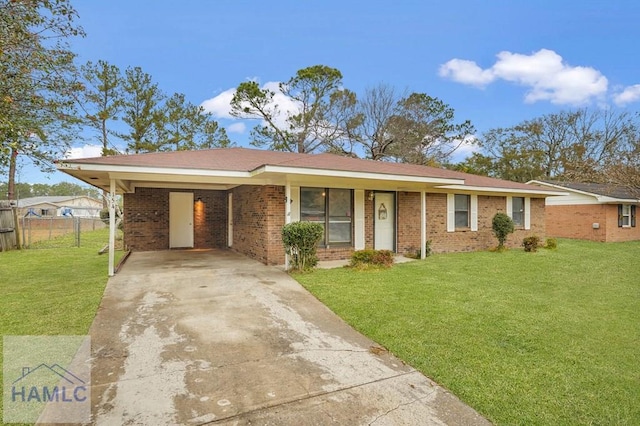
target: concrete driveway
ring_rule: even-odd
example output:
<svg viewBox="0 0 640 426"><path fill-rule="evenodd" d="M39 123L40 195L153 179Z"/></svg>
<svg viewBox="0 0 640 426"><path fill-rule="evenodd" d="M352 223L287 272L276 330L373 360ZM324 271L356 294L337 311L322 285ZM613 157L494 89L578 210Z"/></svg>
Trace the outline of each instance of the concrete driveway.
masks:
<svg viewBox="0 0 640 426"><path fill-rule="evenodd" d="M93 421L99 425L144 424L244 424L275 425L340 424L410 425L441 424L489 424L483 418L452 395L351 328L285 273L229 251L216 250L133 253L119 273L109 280L103 300L90 331L93 351L92 387Z"/></svg>

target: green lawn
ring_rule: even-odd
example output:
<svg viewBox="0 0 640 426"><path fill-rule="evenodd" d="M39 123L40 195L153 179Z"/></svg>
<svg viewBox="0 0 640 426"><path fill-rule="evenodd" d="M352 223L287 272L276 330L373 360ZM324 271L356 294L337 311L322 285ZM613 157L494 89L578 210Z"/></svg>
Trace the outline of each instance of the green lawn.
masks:
<svg viewBox="0 0 640 426"><path fill-rule="evenodd" d="M12 251L0 253L0 330L2 335L86 335L95 315L107 281L107 269L108 255L97 255L108 240L108 229L83 233L80 249L69 245L65 248ZM2 383L2 365L0 361L0 383ZM117 259L123 254L120 250L117 254ZM2 350L2 342L0 338L0 354ZM2 417L2 411L0 402L0 420Z"/></svg>
<svg viewBox="0 0 640 426"><path fill-rule="evenodd" d="M387 270L356 271L345 268L322 270L295 276L301 283L351 325L442 385L496 424L548 425L555 424L639 425L640 418L640 242L608 244L561 240L557 250L545 250L535 253L513 250L503 253L488 252L434 255L423 261L397 265Z"/></svg>

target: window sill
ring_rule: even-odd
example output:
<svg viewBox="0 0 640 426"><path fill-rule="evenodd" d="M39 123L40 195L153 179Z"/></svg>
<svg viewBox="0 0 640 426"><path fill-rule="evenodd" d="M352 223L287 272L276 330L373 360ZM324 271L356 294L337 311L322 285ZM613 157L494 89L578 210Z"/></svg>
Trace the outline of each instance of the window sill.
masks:
<svg viewBox="0 0 640 426"><path fill-rule="evenodd" d="M322 249L344 248L350 248L354 247L352 243L348 242L349 243L332 243L328 245L318 245L317 248Z"/></svg>

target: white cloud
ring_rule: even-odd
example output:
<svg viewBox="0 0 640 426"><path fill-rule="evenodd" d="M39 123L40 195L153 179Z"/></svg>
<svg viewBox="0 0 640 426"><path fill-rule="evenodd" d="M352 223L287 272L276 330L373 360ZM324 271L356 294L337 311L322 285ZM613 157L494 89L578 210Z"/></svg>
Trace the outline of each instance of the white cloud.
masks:
<svg viewBox="0 0 640 426"><path fill-rule="evenodd" d="M640 84L636 84L625 88L623 91L614 96L614 101L617 105L622 106L635 102L640 101Z"/></svg>
<svg viewBox="0 0 640 426"><path fill-rule="evenodd" d="M81 147L73 147L66 151L64 157L66 159L89 158L96 157L100 157L102 154L102 146L90 144L86 144Z"/></svg>
<svg viewBox="0 0 640 426"><path fill-rule="evenodd" d="M235 88L231 88L224 91L212 98L206 100L201 103L201 105L206 112L210 112L215 118L233 118L230 114L231 107L230 103L235 93Z"/></svg>
<svg viewBox="0 0 640 426"><path fill-rule="evenodd" d="M439 73L441 77L447 78L460 83L479 87L483 87L495 80L495 77L490 70L482 70L475 62L461 59L453 59L440 66Z"/></svg>
<svg viewBox="0 0 640 426"><path fill-rule="evenodd" d="M230 133L236 133L240 134L244 133L246 129L246 125L244 123L240 122L236 122L226 127L226 130Z"/></svg>
<svg viewBox="0 0 640 426"><path fill-rule="evenodd" d="M454 152L451 158L454 162L459 162L463 161L469 157L474 153L480 151L480 148L477 143L477 137L474 135L466 135L460 144ZM453 142L455 143L459 142L459 140Z"/></svg>
<svg viewBox="0 0 640 426"><path fill-rule="evenodd" d="M279 126L286 127L286 119L288 115L298 113L300 109L299 104L289 97L280 92L279 86L280 82L266 82L261 88L274 92L273 101L267 106L267 110L272 112L274 118L274 122ZM230 104L235 92L235 88L231 88L222 92L216 96L206 100L200 104L206 111L212 113L216 118L237 119L230 114L231 108ZM241 129L238 125L233 131L230 125L227 128L230 132ZM243 126L242 132L245 130Z"/></svg>
<svg viewBox="0 0 640 426"><path fill-rule="evenodd" d="M440 76L465 84L482 87L499 79L529 88L524 100L529 103L546 100L556 104L582 105L605 96L608 89L608 79L593 67L572 66L563 61L562 57L552 50L542 49L530 55L526 55L505 51L498 53L496 64L484 70L472 61L457 59L453 59L442 65L439 71Z"/></svg>
<svg viewBox="0 0 640 426"><path fill-rule="evenodd" d="M300 111L301 106L298 102L280 92L279 88L280 82L267 82L261 87L275 93L273 97L273 102L268 106L274 113L274 123L281 128L289 127L286 121L287 116L298 114Z"/></svg>

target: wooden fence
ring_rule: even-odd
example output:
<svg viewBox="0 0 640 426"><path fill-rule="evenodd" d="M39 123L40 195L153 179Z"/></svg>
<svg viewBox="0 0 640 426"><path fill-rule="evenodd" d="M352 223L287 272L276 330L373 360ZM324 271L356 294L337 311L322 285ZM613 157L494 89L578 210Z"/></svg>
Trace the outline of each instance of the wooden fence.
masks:
<svg viewBox="0 0 640 426"><path fill-rule="evenodd" d="M14 213L9 201L0 201L0 252L15 249L17 246L16 235L17 237L17 232Z"/></svg>

